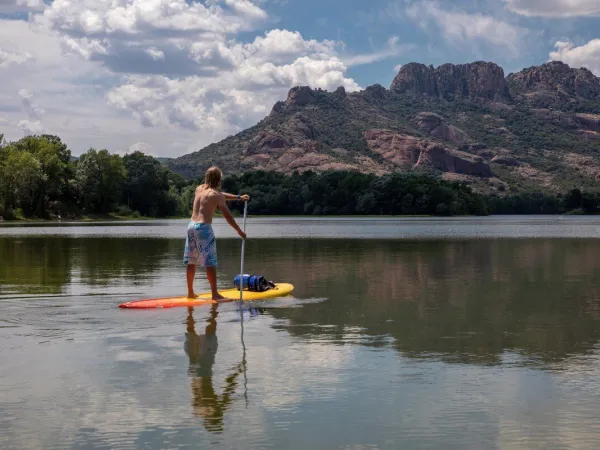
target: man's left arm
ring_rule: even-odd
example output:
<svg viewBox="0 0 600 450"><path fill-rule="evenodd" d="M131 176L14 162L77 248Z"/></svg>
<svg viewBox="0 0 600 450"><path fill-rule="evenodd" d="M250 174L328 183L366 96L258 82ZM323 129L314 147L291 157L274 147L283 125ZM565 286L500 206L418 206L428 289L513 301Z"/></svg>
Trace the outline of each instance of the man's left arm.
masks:
<svg viewBox="0 0 600 450"><path fill-rule="evenodd" d="M246 194L242 195L236 195L223 192L224 193L222 193L226 201L233 201L237 200L242 201L249 201L250 197Z"/></svg>

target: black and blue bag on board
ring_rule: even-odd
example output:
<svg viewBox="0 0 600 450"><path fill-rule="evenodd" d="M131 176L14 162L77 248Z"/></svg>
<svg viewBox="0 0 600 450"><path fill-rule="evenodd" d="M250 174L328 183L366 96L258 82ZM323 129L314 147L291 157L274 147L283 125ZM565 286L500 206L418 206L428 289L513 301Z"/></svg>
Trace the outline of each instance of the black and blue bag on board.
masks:
<svg viewBox="0 0 600 450"><path fill-rule="evenodd" d="M257 275L243 274L242 289L247 289L248 291L259 292L263 292L275 287L274 283L270 281L267 281L265 277L261 275ZM234 284L237 289L240 290L240 275L237 275L234 279Z"/></svg>

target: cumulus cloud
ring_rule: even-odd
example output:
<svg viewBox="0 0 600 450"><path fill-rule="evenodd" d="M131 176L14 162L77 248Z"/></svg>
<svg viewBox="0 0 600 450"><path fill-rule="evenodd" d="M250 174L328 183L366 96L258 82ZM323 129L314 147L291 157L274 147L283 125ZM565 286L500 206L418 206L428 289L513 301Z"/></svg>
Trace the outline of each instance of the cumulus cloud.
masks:
<svg viewBox="0 0 600 450"><path fill-rule="evenodd" d="M289 64L277 65L271 63L257 64L249 57L231 70L216 78L190 77L179 79L171 79L162 75L129 77L129 82L111 90L108 95L109 102L119 108L132 111L135 117L145 126L173 125L193 130L207 129L229 133L259 120L267 114L272 106L291 87L297 85L306 85L331 90L343 85L348 91L355 91L360 88L354 81L344 76L347 67L338 58L316 55L299 57Z"/></svg>
<svg viewBox="0 0 600 450"><path fill-rule="evenodd" d="M27 136L28 135L33 135L40 134L44 133L45 129L39 120L22 120L17 124L18 128L22 131L23 135Z"/></svg>
<svg viewBox="0 0 600 450"><path fill-rule="evenodd" d="M268 114L276 101L284 99L291 86L302 85L331 90L343 85L350 92L361 88L347 73L351 66L381 60L397 55L406 48L395 37L369 54L348 55L343 41L306 39L297 31L282 29L261 31L270 19L264 7L268 3L261 0L208 0L203 2L180 0L55 0L28 20L0 20L0 68L6 81L0 88L0 98L10 111L9 120L25 133L41 127L63 137L76 153L93 146L119 151L150 141L156 154L175 156L204 146L254 124Z"/></svg>
<svg viewBox="0 0 600 450"><path fill-rule="evenodd" d="M32 56L28 53L12 52L14 51L6 50L0 48L0 69L2 69L12 65L24 64L32 59Z"/></svg>
<svg viewBox="0 0 600 450"><path fill-rule="evenodd" d="M593 72L596 76L600 76L600 39L594 39L583 45L577 47L574 43L567 41L559 41L555 43L555 51L551 52L549 56L551 60L561 61L575 68L580 68L584 67Z"/></svg>
<svg viewBox="0 0 600 450"><path fill-rule="evenodd" d="M192 70L187 76L174 77L167 74L139 73L127 75L125 83L110 90L108 97L109 103L122 110L131 111L136 119L145 127L174 126L194 131L202 130L225 136L257 122L267 114L274 103L284 97L288 89L297 85L304 85L331 90L343 85L349 92L360 89L356 82L345 75L348 65L337 55L342 43L331 41L305 40L299 32L275 28L247 43L241 43L230 40L198 39L185 48L187 64L194 63L203 69ZM184 42L179 44L180 52L186 46Z"/></svg>
<svg viewBox="0 0 600 450"><path fill-rule="evenodd" d="M0 13L12 13L32 11L39 11L44 9L45 5L43 0L0 0Z"/></svg>
<svg viewBox="0 0 600 450"><path fill-rule="evenodd" d="M514 12L526 16L534 16L554 18L597 16L600 16L600 2L597 0L505 0L507 7Z"/></svg>
<svg viewBox="0 0 600 450"><path fill-rule="evenodd" d="M428 29L430 22L436 23L447 41L454 44L472 44L485 43L493 46L496 50L501 51L507 50L511 56L520 56L522 40L527 33L525 29L510 24L491 16L478 13L470 13L462 11L448 11L441 8L439 2L426 1L409 6L406 12L407 16L416 22L423 28Z"/></svg>

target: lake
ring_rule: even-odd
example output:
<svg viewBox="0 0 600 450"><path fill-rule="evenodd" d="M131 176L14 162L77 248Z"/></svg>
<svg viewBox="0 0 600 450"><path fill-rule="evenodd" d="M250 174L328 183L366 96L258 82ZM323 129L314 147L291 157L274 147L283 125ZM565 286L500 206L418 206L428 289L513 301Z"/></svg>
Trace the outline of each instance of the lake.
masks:
<svg viewBox="0 0 600 450"><path fill-rule="evenodd" d="M5 223L0 226L0 449L180 449L185 448L284 449L585 449L596 448L600 429L600 217L549 217L421 218L248 218L245 271L296 286L290 297L244 305L233 303L205 307L123 311L117 304L143 298L182 295L186 292L183 251L186 220L73 223ZM241 242L221 218L215 222L219 261L218 284L229 288L240 267ZM210 290L203 270L197 270L196 292Z"/></svg>

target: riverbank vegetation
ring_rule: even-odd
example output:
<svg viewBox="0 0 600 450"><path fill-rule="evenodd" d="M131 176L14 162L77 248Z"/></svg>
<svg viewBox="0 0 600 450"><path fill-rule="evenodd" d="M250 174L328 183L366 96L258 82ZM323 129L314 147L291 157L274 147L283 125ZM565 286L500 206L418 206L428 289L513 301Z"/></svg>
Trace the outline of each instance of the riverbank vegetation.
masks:
<svg viewBox="0 0 600 450"><path fill-rule="evenodd" d="M5 142L0 134L0 215L7 219L23 218L146 217L189 217L195 188L202 180L188 181L153 157L140 152L123 155L112 154L105 150L90 149L78 158L74 158L60 138L51 135L29 136L15 142ZM225 176L223 190L233 193L247 193L252 197L251 210L253 215L429 215L448 216L455 215L596 213L600 205L600 194L573 189L562 196L539 192L522 192L501 196L484 196L475 192L467 184L441 180L432 176L400 173L378 176L356 172L296 173L289 176L273 172L254 171L238 175ZM232 208L241 213L243 205L233 202Z"/></svg>

